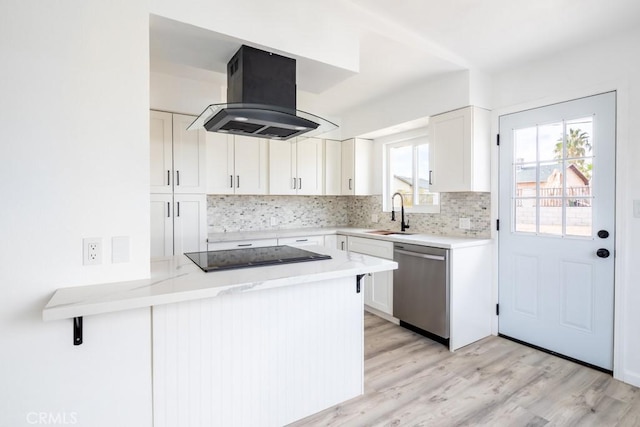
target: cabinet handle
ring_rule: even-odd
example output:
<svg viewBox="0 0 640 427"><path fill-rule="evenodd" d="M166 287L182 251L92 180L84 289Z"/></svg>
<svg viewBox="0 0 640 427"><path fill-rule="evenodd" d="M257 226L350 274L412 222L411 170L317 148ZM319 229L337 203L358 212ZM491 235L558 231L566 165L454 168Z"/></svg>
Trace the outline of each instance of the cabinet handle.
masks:
<svg viewBox="0 0 640 427"><path fill-rule="evenodd" d="M237 175L236 178L236 188L240 188L240 182L239 175Z"/></svg>
<svg viewBox="0 0 640 427"><path fill-rule="evenodd" d="M345 243L343 240L341 243L341 250L344 250L345 248Z"/></svg>
<svg viewBox="0 0 640 427"><path fill-rule="evenodd" d="M298 189L302 189L302 178L298 178L299 182Z"/></svg>
<svg viewBox="0 0 640 427"><path fill-rule="evenodd" d="M432 170L430 170L429 173L429 179L428 181L429 185L432 185Z"/></svg>
<svg viewBox="0 0 640 427"><path fill-rule="evenodd" d="M296 177L292 178L292 183L293 181L292 188L293 189L295 190L296 188L296 178L294 178Z"/></svg>
<svg viewBox="0 0 640 427"><path fill-rule="evenodd" d="M180 202L177 202L177 217L180 217Z"/></svg>
<svg viewBox="0 0 640 427"><path fill-rule="evenodd" d="M230 188L233 188L233 175L230 175Z"/></svg>
<svg viewBox="0 0 640 427"><path fill-rule="evenodd" d="M170 218L170 202L167 202L167 218Z"/></svg>
<svg viewBox="0 0 640 427"><path fill-rule="evenodd" d="M352 190L352 181L351 177L348 181L348 189L351 190Z"/></svg>
<svg viewBox="0 0 640 427"><path fill-rule="evenodd" d="M180 184L180 177L179 170L177 170L176 173L176 185L179 186Z"/></svg>
<svg viewBox="0 0 640 427"><path fill-rule="evenodd" d="M241 247L249 247L253 245L254 244L249 243L247 244L239 244L236 246Z"/></svg>
<svg viewBox="0 0 640 427"><path fill-rule="evenodd" d="M167 170L167 186L171 185L170 184L170 170Z"/></svg>
<svg viewBox="0 0 640 427"><path fill-rule="evenodd" d="M306 242L309 240L307 239L297 239L296 242Z"/></svg>

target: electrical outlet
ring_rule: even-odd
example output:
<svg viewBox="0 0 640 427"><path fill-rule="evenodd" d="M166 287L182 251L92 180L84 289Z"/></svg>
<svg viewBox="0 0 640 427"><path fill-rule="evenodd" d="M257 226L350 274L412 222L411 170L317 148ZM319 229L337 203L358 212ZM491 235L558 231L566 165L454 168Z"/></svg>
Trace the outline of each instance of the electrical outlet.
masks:
<svg viewBox="0 0 640 427"><path fill-rule="evenodd" d="M470 230L471 228L470 218L459 218L459 228L462 229L466 230Z"/></svg>
<svg viewBox="0 0 640 427"><path fill-rule="evenodd" d="M83 238L83 265L98 265L102 263L102 238Z"/></svg>

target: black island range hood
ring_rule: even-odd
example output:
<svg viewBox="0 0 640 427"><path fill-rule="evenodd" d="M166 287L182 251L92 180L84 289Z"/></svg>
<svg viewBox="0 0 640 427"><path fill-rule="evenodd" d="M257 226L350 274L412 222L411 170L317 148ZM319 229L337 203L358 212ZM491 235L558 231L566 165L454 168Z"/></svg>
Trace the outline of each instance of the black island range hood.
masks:
<svg viewBox="0 0 640 427"><path fill-rule="evenodd" d="M203 128L209 131L281 140L286 140L303 134L310 136L336 129L336 125L315 115L296 110L296 60L243 45L227 64L227 103L210 105L187 129L198 129Z"/></svg>

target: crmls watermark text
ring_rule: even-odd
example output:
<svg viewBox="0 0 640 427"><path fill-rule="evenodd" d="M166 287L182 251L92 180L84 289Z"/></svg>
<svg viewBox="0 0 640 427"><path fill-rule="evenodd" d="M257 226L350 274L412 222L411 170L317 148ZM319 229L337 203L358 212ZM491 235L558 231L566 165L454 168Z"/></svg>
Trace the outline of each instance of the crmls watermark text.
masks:
<svg viewBox="0 0 640 427"><path fill-rule="evenodd" d="M26 420L28 424L35 425L72 425L77 424L77 412L29 412L26 416Z"/></svg>

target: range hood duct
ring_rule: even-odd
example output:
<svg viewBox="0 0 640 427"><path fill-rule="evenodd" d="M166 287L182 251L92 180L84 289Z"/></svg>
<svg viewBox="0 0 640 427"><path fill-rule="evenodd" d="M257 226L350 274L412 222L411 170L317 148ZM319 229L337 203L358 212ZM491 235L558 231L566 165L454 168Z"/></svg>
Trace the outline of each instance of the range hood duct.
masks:
<svg viewBox="0 0 640 427"><path fill-rule="evenodd" d="M227 104L211 104L187 129L203 128L208 131L243 135L280 140L285 140L304 134L311 136L335 129L336 125L315 115L296 110L296 60L243 45L227 64Z"/></svg>

